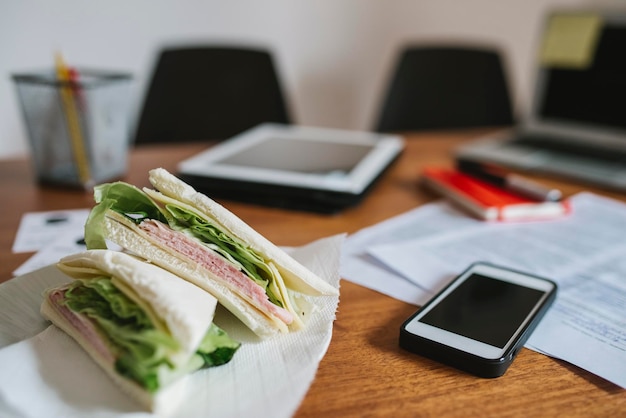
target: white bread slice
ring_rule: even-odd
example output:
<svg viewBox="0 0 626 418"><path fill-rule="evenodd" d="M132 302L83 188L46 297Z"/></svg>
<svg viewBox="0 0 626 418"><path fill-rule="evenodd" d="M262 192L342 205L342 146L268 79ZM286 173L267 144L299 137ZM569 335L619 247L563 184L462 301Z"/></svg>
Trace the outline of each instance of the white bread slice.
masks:
<svg viewBox="0 0 626 418"><path fill-rule="evenodd" d="M177 364L186 363L196 350L213 321L217 300L191 283L183 280L168 271L143 261L126 253L108 250L89 250L62 258L57 265L61 271L73 278L89 278L104 275L111 276L115 285L144 309L152 319L155 326L165 325L165 331L174 337L181 346L181 351L171 358Z"/></svg>
<svg viewBox="0 0 626 418"><path fill-rule="evenodd" d="M146 233L125 217L113 211L108 211L105 217L103 229L107 238L129 251L175 274L212 294L224 307L232 313L257 335L263 338L275 335L281 330L277 326L277 322L272 320L253 307L238 294L223 284L209 271L190 259L164 246L154 242Z"/></svg>
<svg viewBox="0 0 626 418"><path fill-rule="evenodd" d="M237 240L245 244L268 261L273 261L284 280L285 284L288 288L301 293L311 295L338 295L338 290L322 279L263 236L230 211L204 194L197 192L194 188L162 168L156 168L149 171L149 179L151 183L158 191L143 189L154 200L163 201L163 195L173 200L185 203L205 218L213 220L223 231L228 233Z"/></svg>
<svg viewBox="0 0 626 418"><path fill-rule="evenodd" d="M173 361L186 362L194 354L212 322L217 302L214 297L196 286L154 265L148 263L128 254L109 250L90 250L65 257L57 264L61 271L76 279L87 279L105 274L119 280L117 285L122 284L121 290L130 297L139 299L138 303L151 311L149 315L157 317L159 321L180 344L182 349L173 356ZM183 385L178 382L172 382L155 393L150 393L135 382L122 376L116 372L114 362L97 349L91 339L87 338L60 313L47 296L56 289L50 289L46 292L41 308L42 315L74 339L85 351L104 371L122 391L137 401L143 408L153 412L166 413L173 410L180 403ZM132 291L132 296L126 292Z"/></svg>

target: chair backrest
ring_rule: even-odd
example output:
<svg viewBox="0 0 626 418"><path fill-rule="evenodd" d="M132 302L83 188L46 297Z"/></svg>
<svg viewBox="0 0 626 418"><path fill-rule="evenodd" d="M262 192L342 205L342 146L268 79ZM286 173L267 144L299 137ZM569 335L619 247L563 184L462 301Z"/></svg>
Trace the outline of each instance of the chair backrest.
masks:
<svg viewBox="0 0 626 418"><path fill-rule="evenodd" d="M514 119L507 78L502 63L501 56L497 51L480 47L428 46L414 46L403 49L397 62L380 109L378 121L373 130L380 132L418 130L452 129L485 126L505 126L514 124Z"/></svg>
<svg viewBox="0 0 626 418"><path fill-rule="evenodd" d="M218 46L220 47L197 47L169 48L162 50L158 58L142 109L139 116L135 137L135 144L212 140L226 139L263 122L291 123L290 118L276 68L271 53L264 50Z"/></svg>

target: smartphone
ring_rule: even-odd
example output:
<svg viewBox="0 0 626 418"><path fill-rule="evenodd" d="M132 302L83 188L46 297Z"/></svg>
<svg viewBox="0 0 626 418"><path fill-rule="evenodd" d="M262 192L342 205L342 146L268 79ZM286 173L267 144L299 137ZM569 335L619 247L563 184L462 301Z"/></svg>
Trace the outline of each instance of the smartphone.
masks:
<svg viewBox="0 0 626 418"><path fill-rule="evenodd" d="M481 377L498 377L504 374L556 297L557 284L548 279L488 263L479 262L473 264L403 323L400 331L399 344L404 349L433 359Z"/></svg>

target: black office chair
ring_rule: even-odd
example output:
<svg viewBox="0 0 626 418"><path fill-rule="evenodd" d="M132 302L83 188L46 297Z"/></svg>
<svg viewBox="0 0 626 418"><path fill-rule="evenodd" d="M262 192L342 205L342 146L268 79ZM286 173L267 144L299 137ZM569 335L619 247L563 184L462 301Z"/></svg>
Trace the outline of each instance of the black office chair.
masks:
<svg viewBox="0 0 626 418"><path fill-rule="evenodd" d="M135 144L174 142L185 142L226 139L263 122L290 123L290 118L278 75L271 54L266 50L219 46L215 47L189 47L164 49L159 56L138 121L135 137Z"/></svg>
<svg viewBox="0 0 626 418"><path fill-rule="evenodd" d="M373 130L380 132L451 129L486 126L507 126L515 123L506 75L498 51L475 47L435 46L414 46L405 48L400 55L379 112L379 118Z"/></svg>

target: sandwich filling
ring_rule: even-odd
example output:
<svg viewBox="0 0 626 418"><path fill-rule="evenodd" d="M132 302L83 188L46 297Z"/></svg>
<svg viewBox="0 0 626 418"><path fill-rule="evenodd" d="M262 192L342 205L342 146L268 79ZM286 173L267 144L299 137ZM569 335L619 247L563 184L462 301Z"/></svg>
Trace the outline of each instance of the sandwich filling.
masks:
<svg viewBox="0 0 626 418"><path fill-rule="evenodd" d="M97 204L90 213L85 230L85 237L88 248L106 248L106 234L103 226L107 218L129 225L134 225L153 243L174 252L198 264L210 272L227 287L251 304L254 308L269 318L280 329L286 333L289 325L299 328L303 325L300 317L302 313L287 289L280 274L271 261L266 261L246 245L222 230L217 224L188 205L153 191L143 191L124 182L116 182L96 186L94 195Z"/></svg>
<svg viewBox="0 0 626 418"><path fill-rule="evenodd" d="M262 311L267 312L276 317L286 324L290 324L294 321L292 313L271 301L266 292L267 282L262 280L261 286L244 273L244 269L235 265L235 260L227 262L227 255L219 255L219 247L209 245L205 246L198 246L196 241L183 233L172 230L159 221L151 220L146 220L138 226L156 241L168 246L183 255L193 260L222 279L227 286L245 296L248 301Z"/></svg>
<svg viewBox="0 0 626 418"><path fill-rule="evenodd" d="M68 285L50 290L47 295L48 301L52 309L66 320L70 327L80 334L94 351L119 374L135 382L150 393L154 393L181 376L203 368L221 365L230 361L241 344L231 339L222 329L212 323L194 354L181 364L174 359L181 346L172 335L162 328L162 324L156 325L147 312L118 288L110 277L103 276L85 280L76 280Z"/></svg>

